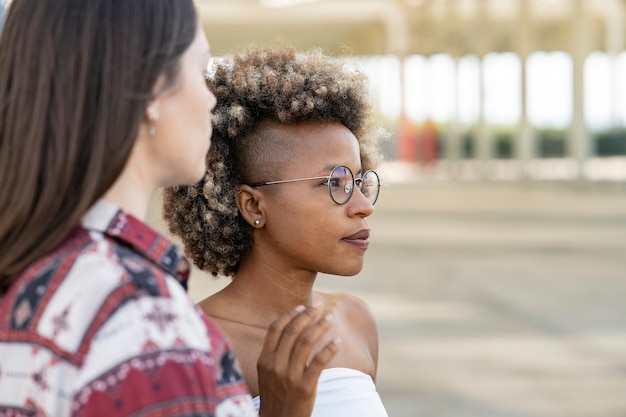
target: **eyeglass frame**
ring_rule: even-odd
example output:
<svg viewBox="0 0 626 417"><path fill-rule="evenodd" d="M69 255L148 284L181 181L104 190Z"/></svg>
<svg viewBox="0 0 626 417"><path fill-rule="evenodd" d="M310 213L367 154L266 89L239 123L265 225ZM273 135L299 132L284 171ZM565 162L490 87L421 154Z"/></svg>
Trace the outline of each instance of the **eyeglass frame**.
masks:
<svg viewBox="0 0 626 417"><path fill-rule="evenodd" d="M362 174L360 178L356 178L350 168L344 165L340 165L333 167L329 175L325 176L321 176L282 180L258 182L248 185L254 188L256 187L270 185L287 183L311 180L315 180L326 179L329 193L331 199L335 204L342 205L347 204L350 200L353 194L355 186L364 195L362 190L363 178L369 173L373 173L376 177L378 183L376 189L376 197L372 203L371 201L372 206L377 202L380 191L381 184L380 183L380 178L376 171L372 170L368 170ZM332 174L339 168L344 168L351 174L353 187L352 185L348 198L343 202L338 202L333 196L331 188L331 184Z"/></svg>

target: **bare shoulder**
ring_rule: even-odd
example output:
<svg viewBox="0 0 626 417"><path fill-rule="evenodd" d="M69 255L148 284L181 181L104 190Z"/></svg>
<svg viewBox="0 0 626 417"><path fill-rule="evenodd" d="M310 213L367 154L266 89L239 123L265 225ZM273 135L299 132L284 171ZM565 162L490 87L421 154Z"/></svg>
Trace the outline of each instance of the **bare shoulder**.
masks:
<svg viewBox="0 0 626 417"><path fill-rule="evenodd" d="M351 294L343 293L326 294L320 293L320 295L326 305L337 313L340 314L352 324L366 327L375 326L375 317L369 305L361 298Z"/></svg>
<svg viewBox="0 0 626 417"><path fill-rule="evenodd" d="M196 304L201 310L227 334L230 340L236 344L237 340L240 336L241 330L237 322L229 319L229 312L225 307L228 305L219 292L203 299Z"/></svg>
<svg viewBox="0 0 626 417"><path fill-rule="evenodd" d="M220 291L203 299L197 303L197 306L226 332L230 340L235 342L246 333L241 326L247 324L236 319L236 314L232 310L232 303L229 303L228 298L224 296Z"/></svg>
<svg viewBox="0 0 626 417"><path fill-rule="evenodd" d="M356 296L345 293L336 293L332 294L318 293L329 311L335 315L337 324L341 330L341 337L349 335L360 341L369 352L375 369L377 365L378 353L378 332L375 317L369 305L362 299Z"/></svg>

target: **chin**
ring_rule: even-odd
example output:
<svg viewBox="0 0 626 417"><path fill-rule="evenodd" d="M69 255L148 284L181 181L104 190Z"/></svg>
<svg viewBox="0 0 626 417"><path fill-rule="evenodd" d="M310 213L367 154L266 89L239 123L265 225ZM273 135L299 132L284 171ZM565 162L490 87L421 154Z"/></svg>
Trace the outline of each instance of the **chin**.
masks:
<svg viewBox="0 0 626 417"><path fill-rule="evenodd" d="M192 172L186 173L188 174L184 176L182 175L174 181L166 185L166 187L181 185L194 185L204 177L206 171L204 168L202 171Z"/></svg>
<svg viewBox="0 0 626 417"><path fill-rule="evenodd" d="M194 183L194 184L201 180L205 175L207 171L206 158L207 157L203 157L201 161L198 163L194 172L190 173L190 183Z"/></svg>
<svg viewBox="0 0 626 417"><path fill-rule="evenodd" d="M320 271L320 272L331 275L344 276L349 277L347 276L352 276L356 275L362 271L363 267L362 263L361 265L356 266L352 267L335 268L331 268L327 271Z"/></svg>

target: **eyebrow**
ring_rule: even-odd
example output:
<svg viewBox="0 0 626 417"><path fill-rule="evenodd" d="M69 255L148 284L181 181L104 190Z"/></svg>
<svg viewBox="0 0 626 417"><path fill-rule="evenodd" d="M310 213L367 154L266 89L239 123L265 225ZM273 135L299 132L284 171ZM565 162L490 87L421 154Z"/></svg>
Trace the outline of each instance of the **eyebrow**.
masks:
<svg viewBox="0 0 626 417"><path fill-rule="evenodd" d="M322 170L328 173L337 166L339 166L336 164L326 164L323 168Z"/></svg>
<svg viewBox="0 0 626 417"><path fill-rule="evenodd" d="M328 173L327 175L329 174L331 170L338 166L345 166L349 168L349 166L344 164L328 164L323 167L324 171ZM360 166L358 171L352 173L355 175L355 176L361 174L363 170L362 166Z"/></svg>

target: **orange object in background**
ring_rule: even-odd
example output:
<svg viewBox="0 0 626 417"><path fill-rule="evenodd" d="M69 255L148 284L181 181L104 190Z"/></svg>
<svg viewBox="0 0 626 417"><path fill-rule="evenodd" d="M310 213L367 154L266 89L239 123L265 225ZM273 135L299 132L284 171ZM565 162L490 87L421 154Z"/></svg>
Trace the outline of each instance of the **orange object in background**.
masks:
<svg viewBox="0 0 626 417"><path fill-rule="evenodd" d="M418 162L427 166L434 165L438 158L438 136L437 127L431 119L426 119L418 131L415 126L408 118L401 116L398 120L397 129L398 151L398 160L405 162Z"/></svg>
<svg viewBox="0 0 626 417"><path fill-rule="evenodd" d="M418 157L417 150L417 144L415 132L412 124L406 116L402 116L398 119L397 130L398 152L398 160L405 162L416 162Z"/></svg>
<svg viewBox="0 0 626 417"><path fill-rule="evenodd" d="M427 119L423 125L421 135L421 158L421 162L425 165L433 165L436 161L438 157L438 136L436 124L431 119Z"/></svg>

